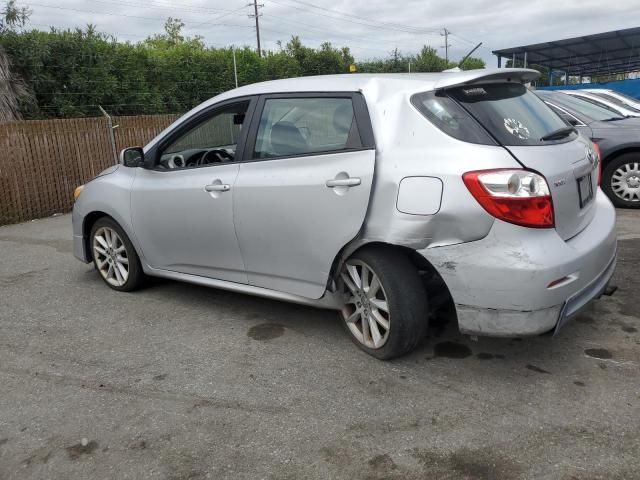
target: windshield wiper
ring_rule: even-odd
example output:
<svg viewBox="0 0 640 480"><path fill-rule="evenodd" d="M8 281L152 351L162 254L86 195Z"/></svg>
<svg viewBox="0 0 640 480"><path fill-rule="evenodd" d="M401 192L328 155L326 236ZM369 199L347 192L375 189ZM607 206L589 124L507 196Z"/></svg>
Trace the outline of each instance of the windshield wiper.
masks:
<svg viewBox="0 0 640 480"><path fill-rule="evenodd" d="M558 139L565 137L576 131L576 128L573 126L566 126L568 127L563 127L551 132L540 138L540 141L544 141Z"/></svg>
<svg viewBox="0 0 640 480"><path fill-rule="evenodd" d="M630 117L626 116L628 117L613 117L603 120L604 121L608 122L612 121L616 121L623 120Z"/></svg>

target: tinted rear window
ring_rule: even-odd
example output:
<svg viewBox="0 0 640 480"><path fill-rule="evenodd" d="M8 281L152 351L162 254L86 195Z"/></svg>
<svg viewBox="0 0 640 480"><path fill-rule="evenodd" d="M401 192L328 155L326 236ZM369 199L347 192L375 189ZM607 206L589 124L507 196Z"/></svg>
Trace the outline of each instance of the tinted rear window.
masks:
<svg viewBox="0 0 640 480"><path fill-rule="evenodd" d="M457 102L466 110L503 145L510 146L523 146L547 144L554 142L542 141L541 138L555 131L566 127L565 122L554 113L543 101L521 84L488 84L482 85L456 88L448 90L448 95ZM564 142L575 139L575 132L557 141Z"/></svg>

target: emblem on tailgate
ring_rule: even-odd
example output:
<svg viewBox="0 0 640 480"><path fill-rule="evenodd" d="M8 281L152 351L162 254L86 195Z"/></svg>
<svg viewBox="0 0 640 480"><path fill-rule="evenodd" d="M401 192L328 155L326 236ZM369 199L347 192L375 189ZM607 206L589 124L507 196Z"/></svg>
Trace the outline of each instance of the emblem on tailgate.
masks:
<svg viewBox="0 0 640 480"><path fill-rule="evenodd" d="M562 186L566 184L566 179L561 179L553 182L554 187L558 187Z"/></svg>

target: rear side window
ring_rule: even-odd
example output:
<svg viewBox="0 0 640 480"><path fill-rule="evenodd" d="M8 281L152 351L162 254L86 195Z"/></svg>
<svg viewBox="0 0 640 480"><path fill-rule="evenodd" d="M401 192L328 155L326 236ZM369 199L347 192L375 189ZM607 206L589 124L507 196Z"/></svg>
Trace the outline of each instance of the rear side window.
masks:
<svg viewBox="0 0 640 480"><path fill-rule="evenodd" d="M414 106L432 123L445 133L457 139L471 143L491 145L496 145L491 137L460 105L450 98L443 91L422 93L412 96L411 101Z"/></svg>
<svg viewBox="0 0 640 480"><path fill-rule="evenodd" d="M259 124L253 158L271 158L285 156L304 155L327 152L335 152L361 148L362 144L356 122L351 98L334 98L321 97L317 98L286 98L266 99Z"/></svg>
<svg viewBox="0 0 640 480"><path fill-rule="evenodd" d="M466 110L504 146L529 146L570 141L575 139L576 133L568 135L560 140L552 142L540 140L545 136L566 126L565 122L555 114L543 101L521 84L491 84L456 88L448 90L448 95Z"/></svg>

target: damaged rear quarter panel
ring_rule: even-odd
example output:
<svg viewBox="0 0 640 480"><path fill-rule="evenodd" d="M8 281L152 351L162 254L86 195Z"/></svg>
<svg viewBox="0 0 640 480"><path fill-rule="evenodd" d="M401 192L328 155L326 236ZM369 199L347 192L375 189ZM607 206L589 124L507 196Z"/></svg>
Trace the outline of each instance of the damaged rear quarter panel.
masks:
<svg viewBox="0 0 640 480"><path fill-rule="evenodd" d="M441 131L420 114L410 103L411 93L403 92L378 98L375 89L364 91L371 116L376 143L376 162L374 180L368 211L361 233L354 243L360 245L372 242L382 242L417 249L468 242L484 238L489 232L494 220L473 198L462 181L462 174L468 171L497 168L520 168L520 166L503 147L473 144L454 139ZM399 185L404 177L436 177L444 183L440 210L435 215L420 215L401 213L396 207Z"/></svg>

